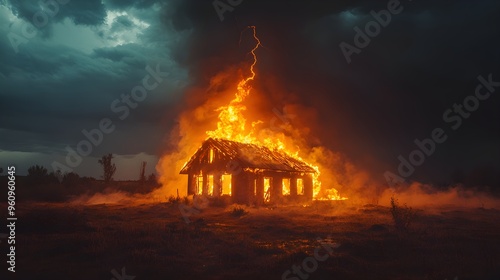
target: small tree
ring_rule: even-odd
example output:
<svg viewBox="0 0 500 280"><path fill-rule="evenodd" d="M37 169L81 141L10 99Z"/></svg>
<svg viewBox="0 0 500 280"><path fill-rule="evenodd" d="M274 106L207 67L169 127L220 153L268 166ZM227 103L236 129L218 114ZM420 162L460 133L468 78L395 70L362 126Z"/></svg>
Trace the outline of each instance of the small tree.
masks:
<svg viewBox="0 0 500 280"><path fill-rule="evenodd" d="M98 162L103 168L103 178L105 182L109 182L113 180L113 175L115 174L116 170L116 165L112 162L113 156L110 152L110 154L104 155Z"/></svg>
<svg viewBox="0 0 500 280"><path fill-rule="evenodd" d="M143 161L141 164L140 176L139 181L141 182L145 182L146 180L145 174L145 170L147 162Z"/></svg>

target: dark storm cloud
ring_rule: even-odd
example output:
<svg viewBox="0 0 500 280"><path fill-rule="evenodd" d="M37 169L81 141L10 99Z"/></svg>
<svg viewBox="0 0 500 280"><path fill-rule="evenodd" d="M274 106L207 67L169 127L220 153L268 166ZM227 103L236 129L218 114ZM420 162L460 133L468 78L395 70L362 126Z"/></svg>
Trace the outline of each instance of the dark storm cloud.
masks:
<svg viewBox="0 0 500 280"><path fill-rule="evenodd" d="M115 9L119 9L132 8L130 7L141 9L149 8L150 7L154 4L160 2L165 2L167 1L149 0L138 0L140 1L134 0L106 0L106 3L110 8Z"/></svg>
<svg viewBox="0 0 500 280"><path fill-rule="evenodd" d="M122 94L129 93L131 88L140 83L145 73L144 66L151 61L144 53L144 48L136 46L123 46L112 48L103 48L96 50L92 56L86 56L78 52L74 53L66 49L50 48L42 52L38 49L38 54L44 53L36 58L32 57L24 61L26 69L32 69L29 73L17 68L4 72L9 81L3 88L3 92L12 94L0 104L4 116L2 125L4 129L34 133L38 133L39 137L51 139L55 143L75 145L82 137L81 129L91 129L97 126L98 121L103 117L116 115L110 111L110 103ZM134 116L129 119L127 124L135 120L139 122L143 119L151 119L145 115L151 114L158 115L158 112L149 112L137 109ZM117 149L121 152L130 152L138 148L136 145ZM31 148L37 150L41 143ZM56 55L64 52L67 57ZM18 58L14 61L18 64L22 59ZM149 146L138 146L144 150ZM13 144L17 142L12 138Z"/></svg>
<svg viewBox="0 0 500 280"><path fill-rule="evenodd" d="M128 47L115 47L113 48L101 48L95 50L93 56L96 58L104 58L109 59L113 61L123 61L128 63L135 64L144 61L145 58L144 55L139 52L133 50ZM137 64L133 66L138 66Z"/></svg>
<svg viewBox="0 0 500 280"><path fill-rule="evenodd" d="M120 16L118 17L117 17L115 25L119 25L124 27L125 28L132 27L134 25L133 23L128 17L124 16Z"/></svg>
<svg viewBox="0 0 500 280"><path fill-rule="evenodd" d="M106 10L101 0L90 0L86 1L68 1L67 3L58 5L58 11L54 18L54 22L58 22L68 18L72 20L75 24L94 25L102 24L106 16ZM44 8L39 4L45 2L41 1L8 1L8 3L12 8L12 12L20 18L22 18L29 22L33 22L33 15ZM65 1L60 1L64 3Z"/></svg>
<svg viewBox="0 0 500 280"><path fill-rule="evenodd" d="M65 157L65 146L73 147L84 138L81 131L97 128L102 118L111 118L116 126L115 133L108 135L100 147L95 147L92 156L110 152L131 155L140 153L157 154L162 138L168 127L158 129L158 125L170 124L162 120L174 111L174 103L185 78L183 73L169 55L171 42L182 41L182 35L162 25L158 12L161 7L145 9L151 5L141 5L142 11L131 10L123 6L119 14L110 7L106 7L99 1L74 1L60 6L59 13L50 19L50 26L45 26L37 31L52 30L25 42L19 46L19 52L15 53L9 40L0 41L1 56L0 81L2 88L0 94L0 130L2 135L0 151L30 153L37 156L27 157L43 158L50 163L55 157ZM110 107L111 103L123 95L130 94L131 89L140 84L147 72L145 66L155 68L159 63L161 71L171 72L170 77L149 93L148 98L132 111L126 120L120 121ZM30 23L30 16L40 8L36 5L16 3L0 7L4 16L0 21L0 31L4 37L12 33L21 34L19 27L24 23L14 20L23 19ZM104 23L107 15L112 15L108 25ZM78 42L64 39L71 36ZM2 158L1 163L14 160ZM62 21L65 17L72 21ZM10 12L15 18L9 17ZM26 163L26 157L21 164Z"/></svg>

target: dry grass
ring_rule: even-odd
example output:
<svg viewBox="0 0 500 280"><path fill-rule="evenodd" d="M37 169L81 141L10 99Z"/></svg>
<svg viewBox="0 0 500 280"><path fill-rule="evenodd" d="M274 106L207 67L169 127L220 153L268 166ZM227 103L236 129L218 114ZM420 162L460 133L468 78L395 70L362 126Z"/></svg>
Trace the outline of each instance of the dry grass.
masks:
<svg viewBox="0 0 500 280"><path fill-rule="evenodd" d="M377 206L362 206L326 204L317 203L309 207L296 206L265 208L210 207L190 218L192 222L186 225L177 206L173 202L133 207L97 205L89 207L73 207L63 204L43 204L23 205L19 211L18 248L18 271L20 279L112 279L111 270L126 267L127 273L142 279L280 279L283 272L312 254L319 244L316 238L328 238L342 245L324 262L319 263L318 270L311 274L310 279L452 279L457 276L461 279L499 279L497 265L500 261L500 227L498 223L500 211L483 209L443 211L439 214L421 213L418 220L412 220L412 230L403 235L392 229L393 219L389 208ZM0 250L6 251L6 242L0 243Z"/></svg>

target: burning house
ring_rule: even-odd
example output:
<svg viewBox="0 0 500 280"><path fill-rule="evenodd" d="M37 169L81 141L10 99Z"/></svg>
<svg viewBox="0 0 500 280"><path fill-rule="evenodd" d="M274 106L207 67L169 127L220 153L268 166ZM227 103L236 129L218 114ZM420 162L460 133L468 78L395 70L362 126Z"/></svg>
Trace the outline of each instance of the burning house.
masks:
<svg viewBox="0 0 500 280"><path fill-rule="evenodd" d="M298 201L313 200L313 175L316 171L309 165L280 151L273 151L266 147L253 144L248 144L227 140L208 138L184 166L179 173L188 175L188 182L187 191L189 195L230 196L235 203L257 203L283 201Z"/></svg>
<svg viewBox="0 0 500 280"><path fill-rule="evenodd" d="M206 130L205 134L209 137L189 159L185 156L192 153L191 147L192 143L187 141L197 137L187 137L177 143L178 149L175 154L170 154L161 161L162 179L167 185L170 191L178 187L178 175L176 170L172 172L171 165L182 166L180 173L188 175L187 186L187 194L229 198L236 203L247 203L284 202L291 201L304 202L314 200L340 200L347 199L340 196L335 188L329 188L322 191L320 177L319 164L310 156L307 163L298 156L304 142L291 139L285 139L285 134L276 134L268 128L262 126L263 122L252 115L245 103L251 95L252 89L251 84L256 76L255 67L257 63L256 50L262 45L256 34L255 26L250 26L256 44L250 52L252 60L246 75L242 76L236 86L233 99L217 108L211 107L217 103L208 102L200 105L204 112L215 110L218 114L217 124L209 127L215 130ZM180 120L182 133L186 135L192 133L199 134L201 129L192 124L200 117L191 113L185 113ZM256 133L257 129L270 133ZM260 123L262 130L258 128ZM246 125L251 122L251 126ZM199 110L195 109L193 113Z"/></svg>

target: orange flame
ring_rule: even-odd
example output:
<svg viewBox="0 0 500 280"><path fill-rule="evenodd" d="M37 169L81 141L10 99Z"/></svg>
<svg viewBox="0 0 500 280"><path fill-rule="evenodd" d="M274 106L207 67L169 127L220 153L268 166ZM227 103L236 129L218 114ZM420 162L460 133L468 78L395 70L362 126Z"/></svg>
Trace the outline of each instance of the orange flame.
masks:
<svg viewBox="0 0 500 280"><path fill-rule="evenodd" d="M271 149L286 153L299 160L306 163L317 171L313 176L313 197L316 199L321 190L321 182L319 179L320 174L319 167L305 161L298 155L298 151L295 152L287 147L283 141L277 137L266 137L262 139L255 138L255 127L263 121L257 121L252 123L251 128L247 130L247 121L243 113L247 108L241 103L250 95L252 88L249 84L256 76L254 68L258 61L256 53L257 49L262 45L256 34L256 26L249 26L253 32L253 37L256 43L250 52L253 58L252 64L250 66L250 74L239 82L236 89L235 97L230 101L228 105L219 107L217 110L219 113L218 118L217 129L206 131L208 138L220 138L245 143L249 143L267 147ZM348 198L341 197L335 189L329 189L321 199L332 200L343 200Z"/></svg>
<svg viewBox="0 0 500 280"><path fill-rule="evenodd" d="M246 120L242 113L247 108L241 104L250 93L251 87L247 84L251 81L253 81L256 75L254 68L257 62L257 56L255 52L259 46L262 46L260 41L256 35L256 31L255 26L249 26L253 31L253 36L257 43L251 51L253 61L250 67L250 75L239 82L237 86L237 91L233 100L226 106L219 107L216 111L220 111L219 115L219 119L216 130L206 132L208 137L229 139L235 141L246 143L255 143L256 139L252 136L253 131L246 133ZM252 126L255 126L255 122Z"/></svg>

